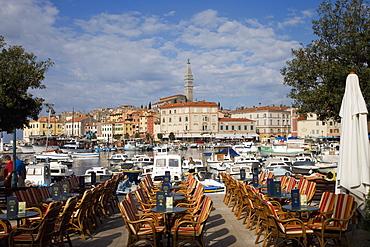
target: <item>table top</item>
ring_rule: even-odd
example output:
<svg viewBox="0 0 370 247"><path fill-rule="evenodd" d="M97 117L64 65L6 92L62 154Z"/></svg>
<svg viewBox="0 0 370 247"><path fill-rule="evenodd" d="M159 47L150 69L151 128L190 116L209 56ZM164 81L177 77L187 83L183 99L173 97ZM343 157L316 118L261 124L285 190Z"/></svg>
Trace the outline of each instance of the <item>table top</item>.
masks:
<svg viewBox="0 0 370 247"><path fill-rule="evenodd" d="M35 211L27 211L23 214L11 215L10 216L6 213L2 214L0 214L0 220L15 220L27 218L31 218L34 217L39 216L39 213Z"/></svg>
<svg viewBox="0 0 370 247"><path fill-rule="evenodd" d="M175 201L184 200L185 198L185 196L173 196L173 200Z"/></svg>
<svg viewBox="0 0 370 247"><path fill-rule="evenodd" d="M292 205L283 205L282 207L283 209L295 212L308 212L317 211L321 208L312 206L306 205L302 205L299 207L292 207Z"/></svg>
<svg viewBox="0 0 370 247"><path fill-rule="evenodd" d="M45 203L50 203L56 201L65 201L69 199L71 197L75 196L77 197L81 195L82 194L76 193L70 193L67 195L61 195L60 198L50 198L42 199L42 202Z"/></svg>
<svg viewBox="0 0 370 247"><path fill-rule="evenodd" d="M157 207L153 207L151 210L152 212L157 213L163 213L167 214L180 213L184 212L188 209L184 207L176 207L160 209L158 211Z"/></svg>

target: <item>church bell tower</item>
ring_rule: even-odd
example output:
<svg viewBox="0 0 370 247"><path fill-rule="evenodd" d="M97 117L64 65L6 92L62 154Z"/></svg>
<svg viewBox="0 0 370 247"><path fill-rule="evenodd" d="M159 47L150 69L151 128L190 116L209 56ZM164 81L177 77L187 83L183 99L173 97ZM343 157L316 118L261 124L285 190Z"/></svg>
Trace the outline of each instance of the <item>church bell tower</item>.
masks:
<svg viewBox="0 0 370 247"><path fill-rule="evenodd" d="M188 101L189 102L193 102L193 83L194 79L192 73L190 65L190 61L188 58L186 73L184 77L184 87L185 95Z"/></svg>

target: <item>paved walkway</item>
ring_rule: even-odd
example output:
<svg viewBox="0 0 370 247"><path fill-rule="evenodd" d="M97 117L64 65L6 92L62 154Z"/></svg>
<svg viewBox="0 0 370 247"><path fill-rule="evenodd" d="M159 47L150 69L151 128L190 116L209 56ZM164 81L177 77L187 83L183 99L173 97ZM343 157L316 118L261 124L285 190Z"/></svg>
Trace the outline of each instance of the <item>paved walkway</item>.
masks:
<svg viewBox="0 0 370 247"><path fill-rule="evenodd" d="M206 243L206 246L215 247L239 247L262 246L262 243L254 244L255 238L256 237L253 232L246 229L241 220L238 221L230 209L222 202L224 194L207 194L214 201L214 209L211 214L207 223L206 231L204 239ZM79 235L75 233L70 234L74 247L100 247L104 246L111 247L119 247L126 246L127 242L127 231L124 225L124 222L117 208L116 213L112 216L105 219L102 225L100 225L98 229L93 232L92 236L88 237L84 242ZM352 246L361 247L370 246L370 234L361 230L356 229L348 234L351 240ZM140 245L145 247L145 244Z"/></svg>

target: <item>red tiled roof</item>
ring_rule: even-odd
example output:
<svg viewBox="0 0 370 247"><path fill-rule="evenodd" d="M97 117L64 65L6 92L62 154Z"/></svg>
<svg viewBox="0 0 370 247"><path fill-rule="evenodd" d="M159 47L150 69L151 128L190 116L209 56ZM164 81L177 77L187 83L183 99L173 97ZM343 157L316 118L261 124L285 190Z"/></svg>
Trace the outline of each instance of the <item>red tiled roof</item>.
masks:
<svg viewBox="0 0 370 247"><path fill-rule="evenodd" d="M76 117L67 121L65 122L80 122L85 119L89 117Z"/></svg>
<svg viewBox="0 0 370 247"><path fill-rule="evenodd" d="M268 106L256 107L248 108L232 111L231 113L247 112L258 111L273 110L282 111L280 110L285 110L290 107L288 106L282 105L284 106Z"/></svg>

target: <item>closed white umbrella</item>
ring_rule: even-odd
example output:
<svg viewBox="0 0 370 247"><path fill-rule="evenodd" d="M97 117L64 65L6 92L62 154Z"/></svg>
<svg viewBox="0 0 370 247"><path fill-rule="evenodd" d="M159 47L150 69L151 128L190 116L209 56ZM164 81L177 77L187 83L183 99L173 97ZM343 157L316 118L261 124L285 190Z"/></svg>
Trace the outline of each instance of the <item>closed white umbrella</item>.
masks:
<svg viewBox="0 0 370 247"><path fill-rule="evenodd" d="M369 142L367 124L367 107L360 89L358 76L354 73L352 73L347 76L346 87L339 115L342 118L341 125L340 148L339 155L338 174L337 179L337 191L347 191L356 196L356 200L361 204L365 201L366 195L369 191L370 185L370 161Z"/></svg>

